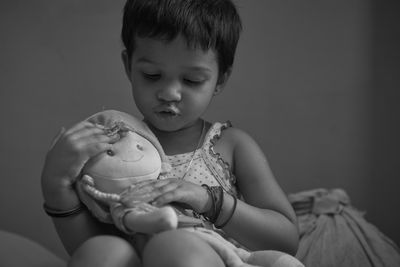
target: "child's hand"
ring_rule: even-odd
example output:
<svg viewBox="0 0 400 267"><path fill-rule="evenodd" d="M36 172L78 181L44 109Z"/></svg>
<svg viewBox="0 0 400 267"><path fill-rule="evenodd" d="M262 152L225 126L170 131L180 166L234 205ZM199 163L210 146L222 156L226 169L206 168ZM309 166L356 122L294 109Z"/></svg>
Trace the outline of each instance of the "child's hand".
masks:
<svg viewBox="0 0 400 267"><path fill-rule="evenodd" d="M62 129L59 134L53 142L47 155L44 167L42 174L42 178L44 182L54 183L68 186L74 183L85 163L92 157L111 148L111 144L119 140L119 135L115 134L110 136L106 135L102 126L85 121L83 121L73 126L67 130Z"/></svg>
<svg viewBox="0 0 400 267"><path fill-rule="evenodd" d="M137 192L139 191L143 192L145 198L152 199L151 204L158 206L163 206L172 202L178 203L185 207L188 207L199 213L202 213L210 209L211 202L210 197L206 189L201 186L179 179L171 178L169 179L157 180L146 182L141 185L137 188ZM136 198L141 197L141 196L136 195Z"/></svg>

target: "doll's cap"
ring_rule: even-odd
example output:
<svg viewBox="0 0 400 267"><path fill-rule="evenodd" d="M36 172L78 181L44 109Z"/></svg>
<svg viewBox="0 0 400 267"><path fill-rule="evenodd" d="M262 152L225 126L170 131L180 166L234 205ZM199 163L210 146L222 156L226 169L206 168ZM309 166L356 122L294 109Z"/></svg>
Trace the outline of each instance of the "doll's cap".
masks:
<svg viewBox="0 0 400 267"><path fill-rule="evenodd" d="M108 131L112 131L113 127L126 127L131 130L143 137L152 143L159 153L162 162L166 163L166 157L161 145L157 138L147 125L141 120L127 113L115 110L104 110L93 115L86 119L88 121L95 124L103 125Z"/></svg>

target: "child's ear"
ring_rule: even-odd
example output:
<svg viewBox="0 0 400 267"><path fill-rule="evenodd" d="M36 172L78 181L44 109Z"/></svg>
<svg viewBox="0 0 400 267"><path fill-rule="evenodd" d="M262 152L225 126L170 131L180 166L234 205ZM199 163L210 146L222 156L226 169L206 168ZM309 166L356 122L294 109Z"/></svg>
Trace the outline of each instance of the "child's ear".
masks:
<svg viewBox="0 0 400 267"><path fill-rule="evenodd" d="M125 72L129 80L131 81L130 72L131 65L130 64L130 59L128 55L127 50L123 50L121 53L121 57L124 65Z"/></svg>
<svg viewBox="0 0 400 267"><path fill-rule="evenodd" d="M217 95L222 92L231 74L232 70L232 68L228 68L228 70L219 77L218 80L216 87L214 91L214 95Z"/></svg>

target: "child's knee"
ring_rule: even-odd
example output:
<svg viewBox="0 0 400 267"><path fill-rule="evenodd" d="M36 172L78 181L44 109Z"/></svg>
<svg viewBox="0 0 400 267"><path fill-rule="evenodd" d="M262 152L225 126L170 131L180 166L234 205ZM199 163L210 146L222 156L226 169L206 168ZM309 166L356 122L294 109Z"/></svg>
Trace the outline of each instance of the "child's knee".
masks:
<svg viewBox="0 0 400 267"><path fill-rule="evenodd" d="M259 251L253 252L247 261L247 263L252 264L259 266L283 267L304 267L304 265L297 259L289 254L278 251L271 250L268 250L264 251Z"/></svg>
<svg viewBox="0 0 400 267"><path fill-rule="evenodd" d="M123 267L127 266L134 267L140 267L141 265L139 258L133 246L125 240L116 236L96 236L86 241L74 252L68 265L69 267L88 266L119 266Z"/></svg>
<svg viewBox="0 0 400 267"><path fill-rule="evenodd" d="M149 240L144 249L143 256L143 265L151 267L162 266L166 267L171 266L177 267L186 266L190 263L190 266L224 266L223 262L216 252L206 243L192 233L180 229L176 230L166 231L156 235Z"/></svg>

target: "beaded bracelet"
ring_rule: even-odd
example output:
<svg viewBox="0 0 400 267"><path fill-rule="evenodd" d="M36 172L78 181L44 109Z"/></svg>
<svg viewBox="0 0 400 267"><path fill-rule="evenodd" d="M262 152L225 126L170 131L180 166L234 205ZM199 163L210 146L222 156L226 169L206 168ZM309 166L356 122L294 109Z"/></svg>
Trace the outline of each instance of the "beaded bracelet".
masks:
<svg viewBox="0 0 400 267"><path fill-rule="evenodd" d="M234 201L233 206L229 215L227 219L220 225L215 225L216 228L220 229L224 227L231 219L232 218L237 206L237 197L233 195L230 196L232 196Z"/></svg>
<svg viewBox="0 0 400 267"><path fill-rule="evenodd" d="M58 218L62 218L78 214L79 213L86 209L86 207L82 204L81 203L77 206L69 210L58 210L51 208L45 203L43 204L43 208L46 214L51 217Z"/></svg>

